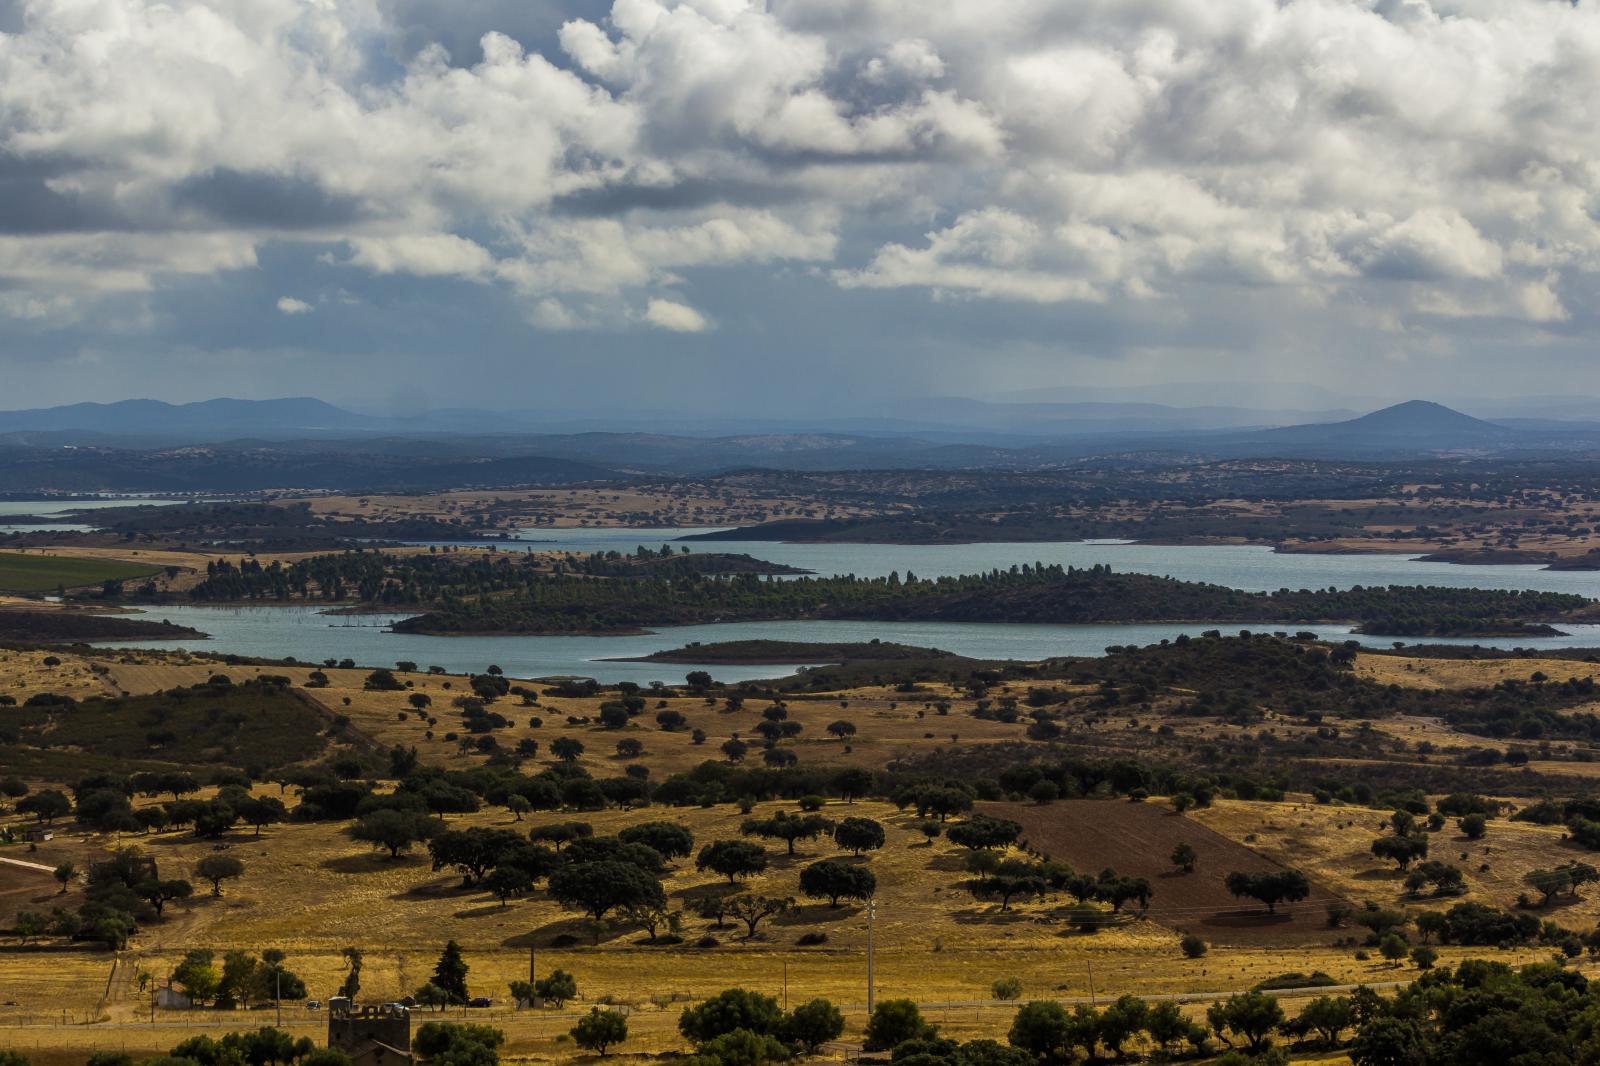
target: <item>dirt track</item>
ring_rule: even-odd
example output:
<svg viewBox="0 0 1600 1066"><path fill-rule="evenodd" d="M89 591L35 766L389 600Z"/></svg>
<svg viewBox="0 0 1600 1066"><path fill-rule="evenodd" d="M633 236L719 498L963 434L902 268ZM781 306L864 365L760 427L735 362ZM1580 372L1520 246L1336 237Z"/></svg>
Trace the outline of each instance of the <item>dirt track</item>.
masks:
<svg viewBox="0 0 1600 1066"><path fill-rule="evenodd" d="M1110 867L1122 875L1146 877L1155 889L1148 917L1171 928L1198 933L1209 941L1244 943L1329 942L1340 934L1326 927L1326 905L1342 898L1314 881L1307 900L1279 906L1275 916L1253 901L1232 897L1222 880L1231 871L1268 872L1284 868L1278 863L1161 805L1113 800L1067 800L1045 805L1001 803L980 804L982 812L1018 821L1024 828L1022 838L1028 847L1089 874ZM1168 857L1179 842L1188 842L1200 856L1194 872L1179 873Z"/></svg>

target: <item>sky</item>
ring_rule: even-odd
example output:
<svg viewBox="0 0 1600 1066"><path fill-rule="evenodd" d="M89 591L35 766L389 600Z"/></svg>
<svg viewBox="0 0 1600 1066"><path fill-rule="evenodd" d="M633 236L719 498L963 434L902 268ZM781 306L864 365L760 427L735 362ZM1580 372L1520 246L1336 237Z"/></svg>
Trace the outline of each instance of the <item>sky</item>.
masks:
<svg viewBox="0 0 1600 1066"><path fill-rule="evenodd" d="M1346 394L1406 396L1600 393L1594 361L1600 242L1600 13L1585 0L455 0L0 0L0 408L120 398L312 395L383 411L466 405L581 411L867 412L923 395L977 396L1197 381L1303 382Z"/></svg>

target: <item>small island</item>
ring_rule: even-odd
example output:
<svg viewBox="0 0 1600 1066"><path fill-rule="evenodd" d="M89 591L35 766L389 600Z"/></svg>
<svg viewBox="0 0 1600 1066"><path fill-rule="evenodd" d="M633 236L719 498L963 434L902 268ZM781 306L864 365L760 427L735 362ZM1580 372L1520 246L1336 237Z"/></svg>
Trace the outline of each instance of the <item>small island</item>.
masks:
<svg viewBox="0 0 1600 1066"><path fill-rule="evenodd" d="M92 641L204 639L206 634L192 628L163 621L151 621L98 612L59 610L0 610L0 641L28 644L68 643Z"/></svg>

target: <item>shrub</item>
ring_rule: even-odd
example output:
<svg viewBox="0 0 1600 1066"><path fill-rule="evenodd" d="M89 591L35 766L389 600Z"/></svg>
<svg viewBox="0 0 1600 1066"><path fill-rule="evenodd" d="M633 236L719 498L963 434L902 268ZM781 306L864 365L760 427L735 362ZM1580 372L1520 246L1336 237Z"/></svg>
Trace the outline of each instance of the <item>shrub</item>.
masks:
<svg viewBox="0 0 1600 1066"><path fill-rule="evenodd" d="M1193 934L1187 934L1180 940L1180 948L1185 958L1196 959L1203 957L1207 952L1208 946L1202 938Z"/></svg>
<svg viewBox="0 0 1600 1066"><path fill-rule="evenodd" d="M909 999L892 999L879 1002L869 1020L866 1031L866 1047L872 1050L884 1050L891 1049L905 1041L932 1035L934 1030L923 1019L915 1002Z"/></svg>
<svg viewBox="0 0 1600 1066"><path fill-rule="evenodd" d="M578 1047L597 1052L603 1056L607 1054L608 1048L625 1041L629 1033L625 1015L619 1011L593 1007L589 1014L580 1019L569 1033Z"/></svg>
<svg viewBox="0 0 1600 1066"><path fill-rule="evenodd" d="M1020 998L1023 988L1021 980L1015 977L1006 977L995 980L991 985L992 998L999 1000L1014 1000Z"/></svg>

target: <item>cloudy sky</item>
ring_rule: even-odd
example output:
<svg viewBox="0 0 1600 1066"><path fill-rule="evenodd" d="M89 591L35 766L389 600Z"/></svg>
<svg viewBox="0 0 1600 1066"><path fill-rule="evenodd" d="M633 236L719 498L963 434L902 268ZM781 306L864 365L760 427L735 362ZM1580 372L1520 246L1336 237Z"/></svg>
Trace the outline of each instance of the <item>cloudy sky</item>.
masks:
<svg viewBox="0 0 1600 1066"><path fill-rule="evenodd" d="M92 399L308 394L378 406L550 404L572 409L869 410L889 397L1159 381L1280 379L1393 396L1600 391L1594 364L1600 249L1600 14L1585 0L449 0L0 0L0 407Z"/></svg>

